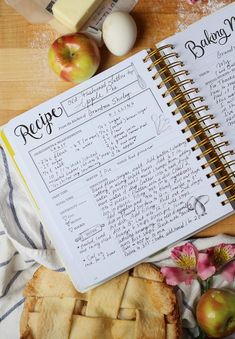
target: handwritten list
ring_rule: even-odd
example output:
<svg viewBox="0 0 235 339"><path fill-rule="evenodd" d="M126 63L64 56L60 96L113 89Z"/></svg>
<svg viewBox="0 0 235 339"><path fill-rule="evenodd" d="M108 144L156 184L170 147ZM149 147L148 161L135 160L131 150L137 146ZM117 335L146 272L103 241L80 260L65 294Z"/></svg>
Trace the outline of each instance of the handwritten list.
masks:
<svg viewBox="0 0 235 339"><path fill-rule="evenodd" d="M120 160L116 159L116 163L104 168L102 174L99 169L99 176L87 175L87 181L89 194L81 191L80 198L68 191L67 200L63 194L63 200L57 200L57 206L64 221L64 227L73 235L73 241L86 268L96 263L105 261L118 254L128 257L154 244L160 240L178 232L206 215L208 196L203 196L202 203L191 194L200 194L204 181L200 174L200 169L192 165L191 161L192 151L188 148L188 144L185 140L177 144L173 141L166 147L161 147L161 150L156 149L153 142L144 147L138 148L127 154ZM86 222L87 215L83 215L83 209L92 211L96 206L101 212L95 223ZM194 199L197 203L197 208L192 207ZM117 169L116 164L120 164L121 171ZM94 183L89 184L90 180ZM91 196L93 201L91 204Z"/></svg>
<svg viewBox="0 0 235 339"><path fill-rule="evenodd" d="M215 73L216 78L213 79L208 82L210 94L214 101L220 111L220 115L223 115L225 123L228 128L233 128L235 125L235 46L233 46L224 52L217 52L217 59Z"/></svg>
<svg viewBox="0 0 235 339"><path fill-rule="evenodd" d="M203 181L199 176L199 169L193 169L190 164L190 157L191 153L186 142L175 145L158 153L157 152L148 157L143 161L138 162L134 167L128 168L120 175L103 180L91 186L91 190L95 197L97 204L101 209L111 232L118 242L125 256L127 256L152 244L183 227L195 219L184 218L190 212L187 205L187 201L191 195L191 190L197 190ZM174 222L174 227L170 229L166 226Z"/></svg>

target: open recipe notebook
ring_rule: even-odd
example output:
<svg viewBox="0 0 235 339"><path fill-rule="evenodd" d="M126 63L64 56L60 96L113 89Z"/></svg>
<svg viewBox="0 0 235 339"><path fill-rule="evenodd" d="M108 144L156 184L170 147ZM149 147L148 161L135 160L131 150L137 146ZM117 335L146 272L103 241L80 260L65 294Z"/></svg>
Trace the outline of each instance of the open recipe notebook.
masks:
<svg viewBox="0 0 235 339"><path fill-rule="evenodd" d="M233 4L157 45L155 50L141 51L106 71L13 119L2 128L1 137L3 145L14 161L30 193L42 220L77 289L84 291L129 268L155 252L210 225L234 212L235 206L235 181L234 177L235 123L235 4Z"/></svg>

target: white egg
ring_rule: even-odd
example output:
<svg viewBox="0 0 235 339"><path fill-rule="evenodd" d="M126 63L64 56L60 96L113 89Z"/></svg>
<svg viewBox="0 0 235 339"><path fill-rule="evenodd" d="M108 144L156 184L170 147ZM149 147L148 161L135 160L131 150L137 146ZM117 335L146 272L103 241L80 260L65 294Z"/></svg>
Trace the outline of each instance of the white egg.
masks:
<svg viewBox="0 0 235 339"><path fill-rule="evenodd" d="M122 56L129 52L133 46L135 42L137 34L137 29L136 24L133 18L128 13L124 12L115 12L108 15L105 20L103 24L103 39L105 44L111 53L118 56Z"/></svg>

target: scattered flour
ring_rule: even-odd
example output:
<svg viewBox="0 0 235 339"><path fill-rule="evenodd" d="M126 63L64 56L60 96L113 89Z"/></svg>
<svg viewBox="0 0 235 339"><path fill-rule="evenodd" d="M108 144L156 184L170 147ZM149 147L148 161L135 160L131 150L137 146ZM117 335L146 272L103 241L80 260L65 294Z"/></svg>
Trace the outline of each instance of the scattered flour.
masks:
<svg viewBox="0 0 235 339"><path fill-rule="evenodd" d="M189 25L195 22L201 18L201 17L206 16L218 10L228 4L231 1L221 0L201 0L196 4L191 6L193 12L189 13L188 8L188 4L186 9L186 4L182 1L178 2L178 20L176 26L176 31L182 31L186 29Z"/></svg>
<svg viewBox="0 0 235 339"><path fill-rule="evenodd" d="M48 28L48 30L32 30L31 35L30 33L29 48L33 49L37 49L48 48L51 44L56 38L56 34L52 29Z"/></svg>
<svg viewBox="0 0 235 339"><path fill-rule="evenodd" d="M203 4L203 0L201 3L202 11L203 15L208 15L218 10L223 7L227 4L228 4L228 1L224 0L225 1L217 0L208 0L208 2Z"/></svg>

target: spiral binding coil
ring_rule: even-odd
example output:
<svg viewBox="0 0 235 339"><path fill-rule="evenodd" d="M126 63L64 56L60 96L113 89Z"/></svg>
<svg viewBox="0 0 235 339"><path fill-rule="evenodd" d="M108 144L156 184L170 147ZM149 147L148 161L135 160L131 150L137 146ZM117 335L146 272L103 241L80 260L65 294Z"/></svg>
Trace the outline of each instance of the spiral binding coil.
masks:
<svg viewBox="0 0 235 339"><path fill-rule="evenodd" d="M215 157L211 158L211 159L207 161L207 163L202 165L203 170L204 169L210 166L215 163L217 163L215 162L219 159L216 157ZM230 151L226 151L222 153L219 155L218 155L221 160L224 156L224 158L229 155L233 155L234 153L234 151L232 150L228 150Z"/></svg>
<svg viewBox="0 0 235 339"><path fill-rule="evenodd" d="M168 66L163 67L160 71L153 76L154 81L155 80L162 74L168 70L175 67L179 66L183 67L184 66L183 62L179 61L177 61L172 63Z"/></svg>
<svg viewBox="0 0 235 339"><path fill-rule="evenodd" d="M217 196L227 195L227 199L222 202L222 206L235 201L235 183L232 179L235 174L232 170L231 166L235 165L235 160L227 161L227 157L235 153L231 150L222 151L222 147L230 145L228 141L222 141L217 144L216 139L224 137L223 131L213 132L220 127L218 123L213 122L214 117L212 114L207 114L200 117L200 112L209 110L208 105L202 105L198 107L193 106L196 102L204 102L204 98L199 95L190 99L190 94L195 93L199 93L199 88L193 87L185 90L185 85L191 85L194 83L193 79L188 78L181 80L179 76L189 76L189 71L180 68L184 67L184 63L180 60L174 60L179 59L179 55L174 50L175 46L170 43L153 50L150 50L142 62L152 61L148 67L148 71L155 69L158 71L151 77L155 80L161 77L161 82L157 87L160 89L166 86L166 90L162 95L163 97L172 96L167 104L170 108L174 103L177 107L171 114L175 115L181 112L182 116L177 121L178 125L186 121L187 126L181 130L184 133L191 130L191 136L186 139L189 142L196 140L197 145L192 147L192 151L202 149L202 153L196 157L198 160L206 158L207 162L201 166L203 170L211 166L212 171L206 175L208 178L215 176L218 180L211 184L213 187L225 185L221 190L217 192ZM208 125L204 125L205 121L211 121L212 123ZM174 70L177 66L177 71Z"/></svg>
<svg viewBox="0 0 235 339"><path fill-rule="evenodd" d="M178 87L178 84L177 84L173 86L164 93L162 94L163 98L164 98L169 95L173 92L178 89L179 85ZM194 83L192 79L186 79L181 82L181 86L183 86L187 84L192 84Z"/></svg>
<svg viewBox="0 0 235 339"><path fill-rule="evenodd" d="M190 94L194 92L197 93L200 91L196 88L192 88L187 90L186 90L181 93L177 95L173 98L166 104L169 106L171 106L179 100L184 98L185 96Z"/></svg>
<svg viewBox="0 0 235 339"><path fill-rule="evenodd" d="M193 152L194 151L200 148L206 144L208 143L208 141L214 140L219 137L223 137L224 136L223 132L219 132L214 134L213 134L209 137L208 138L208 140L207 139L205 139L201 141L195 146L192 147ZM224 141L219 144L222 144L223 142L223 146L227 146L230 144L226 141ZM218 143L216 147L219 145ZM192 140L191 138L190 142Z"/></svg>
<svg viewBox="0 0 235 339"><path fill-rule="evenodd" d="M151 71L153 69L159 64L163 61L172 57L174 57L178 58L178 54L174 52L170 53L169 53L159 58L152 62L152 64L148 67L148 71Z"/></svg>
<svg viewBox="0 0 235 339"><path fill-rule="evenodd" d="M175 78L176 78L182 75L188 75L189 73L189 72L185 70L180 70L182 71L177 72L174 74L167 77L166 79L162 80L162 81L158 86L159 90L160 89L164 86L171 81L172 81L172 77Z"/></svg>
<svg viewBox="0 0 235 339"><path fill-rule="evenodd" d="M223 183L227 180L235 175L235 172L232 172L223 176L211 185L213 186L214 187L215 187L222 184Z"/></svg>

